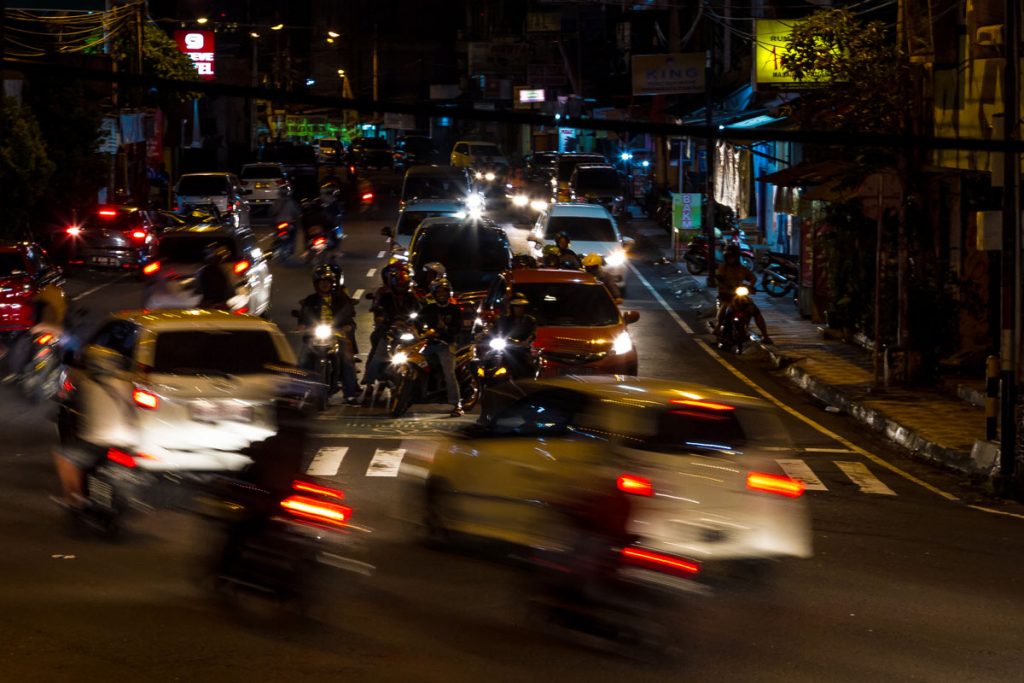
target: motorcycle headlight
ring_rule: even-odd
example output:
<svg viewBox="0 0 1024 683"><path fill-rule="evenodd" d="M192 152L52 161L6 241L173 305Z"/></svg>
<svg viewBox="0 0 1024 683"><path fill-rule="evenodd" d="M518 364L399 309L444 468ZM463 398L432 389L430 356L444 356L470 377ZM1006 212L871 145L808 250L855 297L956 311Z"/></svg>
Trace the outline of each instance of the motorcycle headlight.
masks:
<svg viewBox="0 0 1024 683"><path fill-rule="evenodd" d="M478 171L474 174L475 179L480 180L484 179L484 175L482 172Z"/></svg>
<svg viewBox="0 0 1024 683"><path fill-rule="evenodd" d="M484 179L490 182L495 180L496 176L494 172L488 172L484 174Z"/></svg>
<svg viewBox="0 0 1024 683"><path fill-rule="evenodd" d="M418 312L411 312L409 315L409 319L412 320L416 320L418 317Z"/></svg>
<svg viewBox="0 0 1024 683"><path fill-rule="evenodd" d="M397 352L392 356L390 361L392 365L405 365L408 361L408 355L404 352Z"/></svg>
<svg viewBox="0 0 1024 683"><path fill-rule="evenodd" d="M530 203L529 199L526 195L518 194L513 196L512 201L513 205L520 208L526 207Z"/></svg>
<svg viewBox="0 0 1024 683"><path fill-rule="evenodd" d="M744 297L749 296L750 292L748 288L744 286L739 286L741 287L737 287L734 294L738 297Z"/></svg>
<svg viewBox="0 0 1024 683"><path fill-rule="evenodd" d="M530 208L539 213L546 211L548 208L548 202L541 200L533 200L530 203Z"/></svg>
<svg viewBox="0 0 1024 683"><path fill-rule="evenodd" d="M485 200L481 194L475 192L468 195L466 199L466 205L470 212L482 210L484 207Z"/></svg>
<svg viewBox="0 0 1024 683"><path fill-rule="evenodd" d="M551 178L549 182L552 187L557 187L558 185L558 180L555 178Z"/></svg>
<svg viewBox="0 0 1024 683"><path fill-rule="evenodd" d="M415 339L415 335L407 332L400 334L399 339L405 342L411 341Z"/></svg>
<svg viewBox="0 0 1024 683"><path fill-rule="evenodd" d="M618 250L604 257L605 262L607 266L618 267L624 265L626 261L626 253Z"/></svg>
<svg viewBox="0 0 1024 683"><path fill-rule="evenodd" d="M316 326L314 331L314 335L319 341L324 341L330 338L332 334L332 329L330 325L324 324L320 324Z"/></svg>
<svg viewBox="0 0 1024 683"><path fill-rule="evenodd" d="M505 350L507 346L507 342L505 338L495 337L490 340L489 345L491 349L499 352Z"/></svg>
<svg viewBox="0 0 1024 683"><path fill-rule="evenodd" d="M614 339L612 350L617 355L621 355L629 352L634 348L632 340L628 332L623 331Z"/></svg>

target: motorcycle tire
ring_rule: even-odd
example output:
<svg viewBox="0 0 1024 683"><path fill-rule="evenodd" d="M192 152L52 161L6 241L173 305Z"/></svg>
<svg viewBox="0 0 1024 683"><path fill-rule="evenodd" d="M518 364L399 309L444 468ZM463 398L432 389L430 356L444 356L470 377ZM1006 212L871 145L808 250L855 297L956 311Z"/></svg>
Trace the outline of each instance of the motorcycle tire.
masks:
<svg viewBox="0 0 1024 683"><path fill-rule="evenodd" d="M776 298L780 298L786 295L790 291L792 284L788 281L769 269L766 269L761 280L761 288L770 296Z"/></svg>
<svg viewBox="0 0 1024 683"><path fill-rule="evenodd" d="M413 383L407 378L403 376L391 390L387 407L390 417L395 418L400 418L407 412L412 402Z"/></svg>
<svg viewBox="0 0 1024 683"><path fill-rule="evenodd" d="M687 271L692 275L700 275L705 273L706 269L706 262L699 262L695 259L686 258L685 261Z"/></svg>
<svg viewBox="0 0 1024 683"><path fill-rule="evenodd" d="M460 387L460 393L463 411L470 412L476 406L479 401L483 391L482 383L479 377L475 376L471 376L468 381L463 383Z"/></svg>

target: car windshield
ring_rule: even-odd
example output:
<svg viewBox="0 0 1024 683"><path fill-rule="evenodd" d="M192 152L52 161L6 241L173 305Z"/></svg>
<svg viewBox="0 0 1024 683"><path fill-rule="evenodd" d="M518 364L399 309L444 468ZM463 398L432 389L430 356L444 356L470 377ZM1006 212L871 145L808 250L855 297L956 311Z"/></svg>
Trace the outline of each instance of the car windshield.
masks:
<svg viewBox="0 0 1024 683"><path fill-rule="evenodd" d="M468 188L463 180L457 177L430 176L408 176L405 181L402 197L405 200L416 198L425 199L442 199L463 200L468 194Z"/></svg>
<svg viewBox="0 0 1024 683"><path fill-rule="evenodd" d="M620 185L618 174L613 168L605 168L603 169L579 169L576 174L575 188L579 191L617 191Z"/></svg>
<svg viewBox="0 0 1024 683"><path fill-rule="evenodd" d="M421 274L424 263L439 262L445 266L448 278L456 292L465 292L485 290L497 275L511 267L511 254L508 240L503 231L459 225L444 225L430 228L420 236L416 245L413 265L417 274Z"/></svg>
<svg viewBox="0 0 1024 683"><path fill-rule="evenodd" d="M193 330L161 332L156 338L152 371L157 372L194 375L214 373L247 374L266 372L264 365L281 362L272 335L268 331L239 329L231 330Z"/></svg>
<svg viewBox="0 0 1024 683"><path fill-rule="evenodd" d="M475 144L467 144L469 154L475 156L502 156L500 148L494 144L475 143Z"/></svg>
<svg viewBox="0 0 1024 683"><path fill-rule="evenodd" d="M602 284L570 283L522 283L514 285L515 292L524 294L530 302L529 313L535 317L539 326L585 327L614 325L619 323L618 311L606 288Z"/></svg>
<svg viewBox="0 0 1024 683"><path fill-rule="evenodd" d="M552 216L549 220L547 230L548 238L560 232L565 232L569 237L571 241L613 242L617 241L612 223L606 218L571 216Z"/></svg>
<svg viewBox="0 0 1024 683"><path fill-rule="evenodd" d="M435 217L452 217L457 212L451 211L414 211L406 210L401 213L399 218L397 234L402 235L412 235L423 220Z"/></svg>
<svg viewBox="0 0 1024 683"><path fill-rule="evenodd" d="M17 276L26 274L24 261L20 253L11 252L0 253L0 277Z"/></svg>
<svg viewBox="0 0 1024 683"><path fill-rule="evenodd" d="M177 263L199 263L204 261L207 246L225 247L230 253L232 259L237 259L239 254L234 240L229 237L197 233L190 233L186 234L166 234L160 239L158 249L161 260Z"/></svg>
<svg viewBox="0 0 1024 683"><path fill-rule="evenodd" d="M409 152L417 153L418 154L429 153L433 148L432 140L425 138L406 138L403 142L404 149Z"/></svg>
<svg viewBox="0 0 1024 683"><path fill-rule="evenodd" d="M201 195L226 195L228 186L227 179L223 176L183 176L179 181L176 192L180 195L190 196Z"/></svg>
<svg viewBox="0 0 1024 683"><path fill-rule="evenodd" d="M558 170L557 172L558 180L563 181L568 181L576 167L582 164L601 164L606 163L604 157L593 155L588 156L563 157L558 160L557 166Z"/></svg>
<svg viewBox="0 0 1024 683"><path fill-rule="evenodd" d="M277 166L247 166L242 169L241 178L247 180L252 179L281 178L283 175L281 168Z"/></svg>

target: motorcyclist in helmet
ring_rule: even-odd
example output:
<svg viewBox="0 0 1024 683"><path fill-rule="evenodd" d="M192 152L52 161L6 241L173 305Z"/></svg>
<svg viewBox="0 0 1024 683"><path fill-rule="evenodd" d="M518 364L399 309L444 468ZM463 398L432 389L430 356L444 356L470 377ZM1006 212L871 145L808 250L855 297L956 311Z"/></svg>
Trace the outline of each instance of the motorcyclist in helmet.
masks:
<svg viewBox="0 0 1024 683"><path fill-rule="evenodd" d="M561 257L560 252L557 246L553 244L543 246L542 255L542 263L544 268L559 268L561 264Z"/></svg>
<svg viewBox="0 0 1024 683"><path fill-rule="evenodd" d="M560 255L564 257L569 256L575 257L578 261L579 257L571 248L571 240L568 234L564 231L560 231L554 235L554 244L558 247Z"/></svg>
<svg viewBox="0 0 1024 683"><path fill-rule="evenodd" d="M520 254L516 254L513 258L512 266L513 270L520 269L529 269L538 268L536 258L528 254L522 253Z"/></svg>
<svg viewBox="0 0 1024 683"><path fill-rule="evenodd" d="M731 243L726 248L723 254L723 263L716 269L716 279L718 287L719 313L716 328L716 332L720 330L722 324L726 318L726 311L738 287L745 286L751 291L755 290L756 276L750 269L743 265L740 258L741 254L739 246ZM765 331L764 322L759 310L757 310L755 319L764 336L768 336Z"/></svg>
<svg viewBox="0 0 1024 683"><path fill-rule="evenodd" d="M537 321L528 311L530 303L526 295L516 292L509 304L509 312L497 320L494 326L492 336L503 338L512 345L506 349L507 358L511 361L509 370L513 378L531 376L531 366L529 360L530 348L536 336Z"/></svg>
<svg viewBox="0 0 1024 683"><path fill-rule="evenodd" d="M286 184L279 188L278 197L271 210L273 224L280 231L280 225L285 224L286 237L279 247L284 250L283 257L286 259L294 253L298 230L302 222L302 212L298 202L294 199L290 185Z"/></svg>
<svg viewBox="0 0 1024 683"><path fill-rule="evenodd" d="M763 316L759 309L750 296L746 288L736 290L728 305L723 305L721 310L719 326L715 331L720 340L724 334L727 325L731 324L734 317L738 314L745 314L752 318L760 331L763 343L772 344L773 342L768 333L766 324Z"/></svg>
<svg viewBox="0 0 1024 683"><path fill-rule="evenodd" d="M443 371L448 403L452 404L451 417L463 415L458 382L455 373L455 362L457 342L462 330L462 313L457 303L452 298L452 290L447 278L434 279L430 286L431 300L421 311L417 319L421 329L428 340L422 355L436 357Z"/></svg>
<svg viewBox="0 0 1024 683"><path fill-rule="evenodd" d="M211 308L225 310L230 310L229 300L235 296L235 287L224 265L230 256L228 249L221 244L211 243L205 248L205 263L197 272L194 285L196 292L200 295L199 307L204 308Z"/></svg>
<svg viewBox="0 0 1024 683"><path fill-rule="evenodd" d="M363 385L370 386L377 381L380 369L387 361L388 350L385 341L387 331L396 323L407 321L413 325L412 314L418 314L421 307L418 299L412 291L411 280L407 267L396 267L389 273L389 285L375 300L371 310L374 316L375 329L372 338L372 346L363 379Z"/></svg>
<svg viewBox="0 0 1024 683"><path fill-rule="evenodd" d="M316 291L300 301L299 328L303 333L303 357L299 363L307 368L312 357L307 347L310 337L317 324L329 324L336 334L342 335L343 339L334 365L340 375L335 377L331 384L337 385L339 378L345 401L353 404L359 401L359 392L354 363L355 303L340 284L340 269L331 264L324 264L315 268L312 279Z"/></svg>
<svg viewBox="0 0 1024 683"><path fill-rule="evenodd" d="M621 304L623 300L620 289L614 281L614 277L603 270L604 258L598 254L594 253L590 253L583 258L582 265L585 270L603 283L608 290L616 304Z"/></svg>
<svg viewBox="0 0 1024 683"><path fill-rule="evenodd" d="M419 280L421 285L416 294L425 304L430 297L432 283L439 279L446 279L446 270L443 264L436 262L427 262L422 269L422 274Z"/></svg>

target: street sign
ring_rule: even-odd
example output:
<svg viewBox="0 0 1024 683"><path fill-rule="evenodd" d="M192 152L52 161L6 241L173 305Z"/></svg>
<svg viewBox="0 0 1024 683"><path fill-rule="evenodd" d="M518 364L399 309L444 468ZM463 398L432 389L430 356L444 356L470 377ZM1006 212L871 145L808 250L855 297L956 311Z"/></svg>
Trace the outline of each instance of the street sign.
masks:
<svg viewBox="0 0 1024 683"><path fill-rule="evenodd" d="M781 59L786 53L788 40L794 26L800 23L800 20L783 20L755 19L756 39L754 45L754 82L758 85L786 85L791 88L814 87L824 80L824 76L816 78L812 76L799 81L789 72L782 68Z"/></svg>
<svg viewBox="0 0 1024 683"><path fill-rule="evenodd" d="M180 51L186 54L192 59L198 74L205 80L212 80L215 75L214 63L215 59L215 40L213 31L191 30L177 30L174 35Z"/></svg>
<svg viewBox="0 0 1024 683"><path fill-rule="evenodd" d="M672 193L673 203L672 223L675 230L698 230L702 228L701 201L702 194L698 193Z"/></svg>
<svg viewBox="0 0 1024 683"><path fill-rule="evenodd" d="M704 70L705 53L671 53L673 54L632 55L632 90L635 95L703 93L705 87Z"/></svg>

